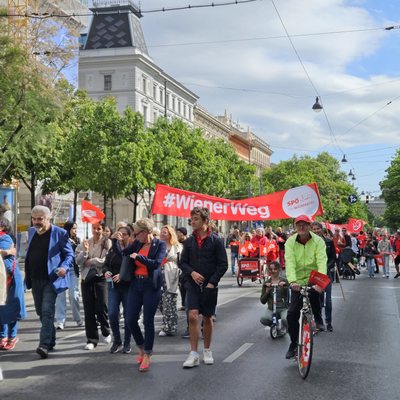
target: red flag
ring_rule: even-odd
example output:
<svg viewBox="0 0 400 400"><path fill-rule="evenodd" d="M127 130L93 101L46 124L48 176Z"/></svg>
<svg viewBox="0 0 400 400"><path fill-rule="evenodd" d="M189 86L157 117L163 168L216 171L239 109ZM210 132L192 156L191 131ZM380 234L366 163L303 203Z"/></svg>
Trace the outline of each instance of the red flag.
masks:
<svg viewBox="0 0 400 400"><path fill-rule="evenodd" d="M87 222L92 224L96 224L104 219L105 215L100 209L89 202L85 200L82 200L81 206L82 214L82 222Z"/></svg>
<svg viewBox="0 0 400 400"><path fill-rule="evenodd" d="M247 242L244 244L240 245L239 250L240 254L244 257L247 257L248 255L248 251L246 243L249 243Z"/></svg>
<svg viewBox="0 0 400 400"><path fill-rule="evenodd" d="M321 273L316 270L312 270L309 278L309 282L307 282L311 285L317 285L321 287L324 291L329 284L331 282L329 277L325 274Z"/></svg>

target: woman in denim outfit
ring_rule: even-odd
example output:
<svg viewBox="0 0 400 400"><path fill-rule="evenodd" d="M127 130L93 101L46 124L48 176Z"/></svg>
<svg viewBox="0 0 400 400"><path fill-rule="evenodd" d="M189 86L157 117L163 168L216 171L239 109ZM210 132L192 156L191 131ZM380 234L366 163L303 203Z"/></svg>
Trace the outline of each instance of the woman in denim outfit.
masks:
<svg viewBox="0 0 400 400"><path fill-rule="evenodd" d="M161 298L162 277L161 272L161 265L166 253L166 246L165 242L153 237L153 223L150 219L146 218L137 221L134 227L135 241L122 251L122 255L129 255L133 260L133 278L129 289L127 307L127 322L137 346L139 349L139 355L137 361L139 365L139 371L144 372L149 370L150 366L154 340L154 317ZM144 337L139 324L140 311L143 309Z"/></svg>

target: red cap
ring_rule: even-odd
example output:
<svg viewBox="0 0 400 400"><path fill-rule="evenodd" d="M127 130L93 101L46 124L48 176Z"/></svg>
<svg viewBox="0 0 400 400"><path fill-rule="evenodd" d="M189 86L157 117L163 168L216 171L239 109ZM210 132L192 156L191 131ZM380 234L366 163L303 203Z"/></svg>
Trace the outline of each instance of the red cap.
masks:
<svg viewBox="0 0 400 400"><path fill-rule="evenodd" d="M294 222L295 224L302 221L303 222L305 222L311 224L313 222L311 218L309 216L305 215L301 215L297 217L296 218Z"/></svg>

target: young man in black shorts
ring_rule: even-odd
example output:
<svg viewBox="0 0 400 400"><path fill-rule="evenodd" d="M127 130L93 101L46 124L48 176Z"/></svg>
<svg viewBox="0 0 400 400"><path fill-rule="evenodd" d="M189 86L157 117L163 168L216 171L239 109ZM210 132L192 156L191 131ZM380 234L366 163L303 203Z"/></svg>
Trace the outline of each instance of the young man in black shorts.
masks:
<svg viewBox="0 0 400 400"><path fill-rule="evenodd" d="M217 302L218 283L228 268L228 263L227 256L224 244L221 238L211 231L208 225L211 212L206 208L195 207L191 212L191 224L193 231L193 235L188 238L184 243L180 263L180 267L186 276L185 286L186 292L186 308L188 311L191 352L183 364L183 368L191 368L200 364L200 358L198 352L199 324L199 314L202 314L203 320L203 335L204 341L203 362L206 364L213 364L214 362L211 350L211 342L213 326L212 316L215 314L215 309Z"/></svg>

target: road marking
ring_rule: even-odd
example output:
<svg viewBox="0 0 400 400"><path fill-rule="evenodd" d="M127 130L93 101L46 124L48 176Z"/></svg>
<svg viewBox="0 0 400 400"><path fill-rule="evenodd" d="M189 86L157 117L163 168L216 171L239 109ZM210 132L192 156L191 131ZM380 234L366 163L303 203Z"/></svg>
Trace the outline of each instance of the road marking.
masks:
<svg viewBox="0 0 400 400"><path fill-rule="evenodd" d="M238 296L236 296L232 298L227 300L220 303L218 301L218 307L228 304L240 298L245 297L249 295L254 293L254 289L250 290L252 291L248 291Z"/></svg>
<svg viewBox="0 0 400 400"><path fill-rule="evenodd" d="M61 337L59 338L57 338L57 342L63 341L74 337L83 335L86 332L83 330L81 331L80 331L70 335Z"/></svg>
<svg viewBox="0 0 400 400"><path fill-rule="evenodd" d="M224 360L222 361L225 363L231 363L241 356L243 354L251 347L252 347L254 343L244 343L241 347L234 352Z"/></svg>

